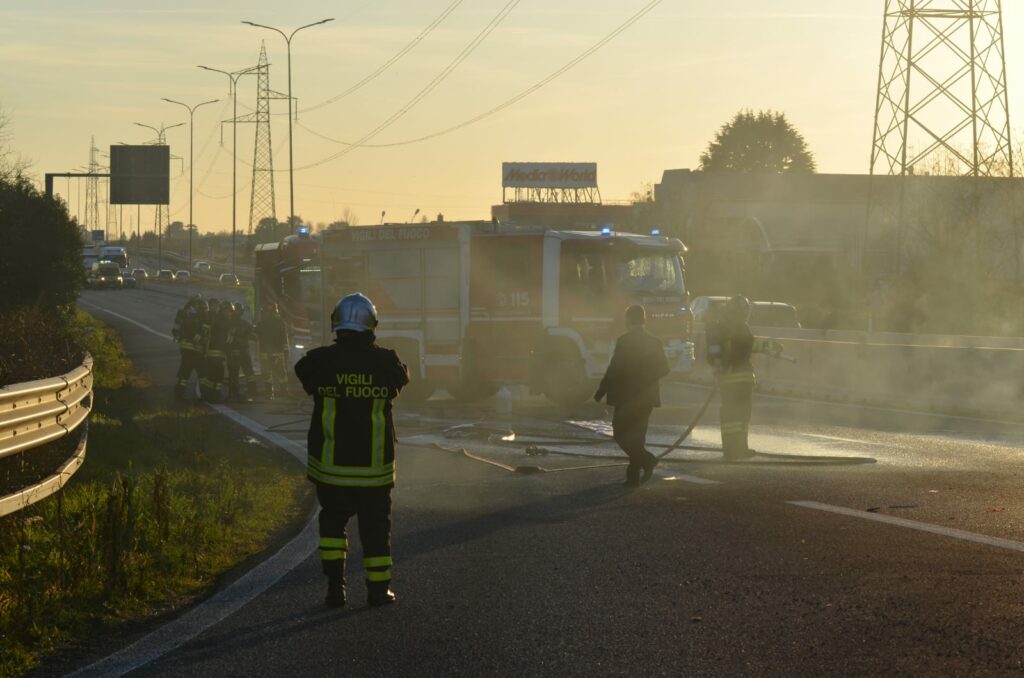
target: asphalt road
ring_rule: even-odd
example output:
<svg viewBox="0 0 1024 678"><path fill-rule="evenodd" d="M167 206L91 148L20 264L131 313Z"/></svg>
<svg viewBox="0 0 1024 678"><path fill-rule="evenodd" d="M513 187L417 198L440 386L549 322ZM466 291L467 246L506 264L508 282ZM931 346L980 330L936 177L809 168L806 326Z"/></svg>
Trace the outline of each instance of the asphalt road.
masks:
<svg viewBox="0 0 1024 678"><path fill-rule="evenodd" d="M528 456L521 445L444 438L444 428L464 420L505 427L540 438L566 434L565 416L594 423L594 408L564 414L534 401L518 402L515 418L498 421L487 404L463 410L445 399L402 410L394 524L396 606L366 610L358 557L350 561L350 607L334 612L322 607L324 585L309 532L291 544L299 552L255 598L242 597L217 623L200 622L202 606L178 618L179 638L126 664L99 665L100 672L135 666L134 675L445 675L697 675L1024 675L1024 500L1024 427L969 420L759 397L755 403L754 448L796 457L727 465L708 452L685 451L659 466L657 479L635 492L621 487L623 469L611 460L559 454ZM169 294L143 291L85 292L82 304L119 329L137 363L170 390L175 347L157 334L168 332L177 300ZM233 405L231 415L251 422L297 455L302 441L308 403ZM708 393L695 387L670 384L651 439L669 440L684 427ZM714 406L693 438L701 446L714 443ZM614 453L613 445L554 447L597 457ZM867 463L841 464L811 458L844 457ZM549 472L515 473L516 466L544 467ZM103 658L98 655L75 658L80 667Z"/></svg>

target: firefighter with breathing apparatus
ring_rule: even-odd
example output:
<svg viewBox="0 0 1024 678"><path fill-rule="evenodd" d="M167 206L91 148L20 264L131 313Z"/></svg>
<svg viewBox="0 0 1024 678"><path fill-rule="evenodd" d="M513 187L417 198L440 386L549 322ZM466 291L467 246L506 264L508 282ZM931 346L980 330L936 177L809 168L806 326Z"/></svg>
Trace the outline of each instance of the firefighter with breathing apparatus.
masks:
<svg viewBox="0 0 1024 678"><path fill-rule="evenodd" d="M752 353L764 353L779 357L782 351L782 345L771 339L754 337L748 325L751 304L744 296L738 295L731 298L723 308L714 313L707 326L707 342L708 360L715 372L721 399L720 420L723 455L726 460L747 460L757 454L748 447L748 434L752 411L752 398L755 381L755 375L751 359Z"/></svg>
<svg viewBox="0 0 1024 678"><path fill-rule="evenodd" d="M351 516L357 516L367 585L367 603L374 608L396 600L391 588L391 492L395 476L395 432L391 402L409 381L409 371L394 351L375 345L376 310L372 302L361 294L349 294L338 301L330 319L336 336L335 344L311 350L295 364L295 371L305 391L314 397L314 408L308 433L308 476L315 484L321 509L319 515L319 548L323 569L328 581L326 605L338 608L346 603L345 568L348 551L347 524Z"/></svg>

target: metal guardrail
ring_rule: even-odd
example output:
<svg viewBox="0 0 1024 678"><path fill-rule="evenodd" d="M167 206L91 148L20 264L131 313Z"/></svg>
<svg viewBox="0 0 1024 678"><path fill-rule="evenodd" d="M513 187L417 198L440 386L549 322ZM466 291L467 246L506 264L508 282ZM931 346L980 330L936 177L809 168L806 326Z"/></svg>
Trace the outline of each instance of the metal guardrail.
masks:
<svg viewBox="0 0 1024 678"><path fill-rule="evenodd" d="M92 357L87 354L81 366L62 376L12 385L0 388L0 459L22 453L65 437L86 422L92 406L93 364ZM59 466L53 474L32 485L0 498L0 517L15 512L61 490L84 461L88 431L83 431L81 439L72 456Z"/></svg>

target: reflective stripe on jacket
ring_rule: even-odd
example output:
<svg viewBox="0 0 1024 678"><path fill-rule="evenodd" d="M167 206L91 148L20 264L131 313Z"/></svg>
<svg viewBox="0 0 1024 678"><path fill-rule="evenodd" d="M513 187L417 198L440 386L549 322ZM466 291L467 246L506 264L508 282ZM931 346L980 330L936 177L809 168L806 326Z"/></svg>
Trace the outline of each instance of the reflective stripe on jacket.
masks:
<svg viewBox="0 0 1024 678"><path fill-rule="evenodd" d="M393 485L395 476L395 434L391 402L408 382L408 370L394 351L374 346L372 333L345 336L333 345L312 350L296 364L295 371L307 393L314 396L314 409L308 433L308 477L314 481L336 486L355 487L381 487Z"/></svg>

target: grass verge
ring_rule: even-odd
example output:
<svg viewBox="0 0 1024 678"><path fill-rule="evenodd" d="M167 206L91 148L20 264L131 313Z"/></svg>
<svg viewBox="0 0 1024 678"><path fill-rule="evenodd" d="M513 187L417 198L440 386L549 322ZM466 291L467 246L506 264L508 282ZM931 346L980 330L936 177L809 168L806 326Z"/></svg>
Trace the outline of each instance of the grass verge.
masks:
<svg viewBox="0 0 1024 678"><path fill-rule="evenodd" d="M211 590L217 576L270 545L277 532L302 516L309 492L301 470L293 461L244 441L248 436L206 408L170 406L163 388L156 392L134 373L116 336L96 321L79 315L85 345L97 361L95 403L89 429L86 463L62 493L0 520L0 677L16 676L36 666L43 657L64 645L85 639L116 622L148 618Z"/></svg>

